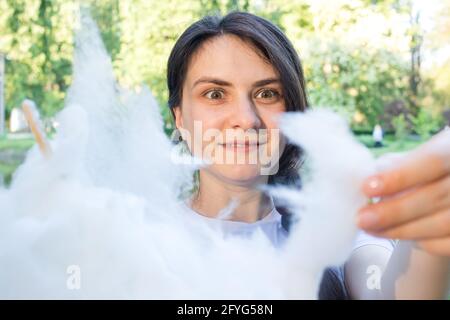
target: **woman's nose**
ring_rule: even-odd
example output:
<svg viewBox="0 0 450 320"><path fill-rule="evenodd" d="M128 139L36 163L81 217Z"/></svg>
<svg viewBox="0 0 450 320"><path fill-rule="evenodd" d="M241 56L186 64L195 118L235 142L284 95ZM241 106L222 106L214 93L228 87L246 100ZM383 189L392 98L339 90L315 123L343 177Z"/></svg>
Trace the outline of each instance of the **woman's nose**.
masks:
<svg viewBox="0 0 450 320"><path fill-rule="evenodd" d="M230 123L231 127L236 128L234 127L239 127L245 130L247 129L256 128L260 127L261 123L261 120L258 114L255 106L252 100L248 98L242 98L234 104L232 110L232 114L230 118Z"/></svg>

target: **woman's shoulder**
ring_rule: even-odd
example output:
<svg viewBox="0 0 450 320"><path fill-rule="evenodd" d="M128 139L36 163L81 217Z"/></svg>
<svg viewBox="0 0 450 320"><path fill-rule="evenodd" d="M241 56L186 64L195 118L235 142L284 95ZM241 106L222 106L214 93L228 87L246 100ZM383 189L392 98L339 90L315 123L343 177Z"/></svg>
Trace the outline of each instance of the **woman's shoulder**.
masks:
<svg viewBox="0 0 450 320"><path fill-rule="evenodd" d="M355 239L351 255L345 264L328 268L324 271L319 292L319 299L330 300L346 300L351 299L351 296L348 284L353 278L360 278L352 274L348 274L346 271L346 265L351 260L355 252L360 251L365 247L370 250L374 248L383 248L387 252L391 252L395 249L396 241L394 240L376 237L368 234L362 231L359 231ZM360 266L363 266L367 264L360 262L355 262ZM364 270L364 274L366 274L368 270ZM356 268L350 268L354 270ZM353 263L356 261L350 262Z"/></svg>

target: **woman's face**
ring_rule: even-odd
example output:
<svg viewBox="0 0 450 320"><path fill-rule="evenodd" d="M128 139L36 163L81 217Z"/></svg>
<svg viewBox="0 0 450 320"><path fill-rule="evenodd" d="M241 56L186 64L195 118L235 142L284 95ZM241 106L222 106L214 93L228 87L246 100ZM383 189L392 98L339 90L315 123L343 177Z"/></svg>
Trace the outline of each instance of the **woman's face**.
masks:
<svg viewBox="0 0 450 320"><path fill-rule="evenodd" d="M179 128L193 155L211 163L205 170L222 180L241 185L267 179L267 175L276 173L279 157L282 153L285 143L278 129L277 118L285 109L282 86L278 74L270 64L261 57L253 46L233 35L226 35L206 40L191 59L183 87L181 107L174 108L177 128Z"/></svg>

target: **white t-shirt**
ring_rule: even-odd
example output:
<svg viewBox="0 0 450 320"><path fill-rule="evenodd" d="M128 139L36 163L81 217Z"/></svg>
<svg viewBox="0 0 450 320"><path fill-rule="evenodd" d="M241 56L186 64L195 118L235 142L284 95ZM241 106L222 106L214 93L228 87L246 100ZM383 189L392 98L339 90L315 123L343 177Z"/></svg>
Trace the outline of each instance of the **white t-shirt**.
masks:
<svg viewBox="0 0 450 320"><path fill-rule="evenodd" d="M191 215L193 219L200 221L211 227L219 230L226 236L230 235L233 236L249 237L259 229L265 233L268 238L275 247L281 246L287 238L287 233L281 224L281 215L275 208L266 216L262 219L252 223L238 221L224 220L207 217L196 212L183 202L183 206L187 209L187 213Z"/></svg>

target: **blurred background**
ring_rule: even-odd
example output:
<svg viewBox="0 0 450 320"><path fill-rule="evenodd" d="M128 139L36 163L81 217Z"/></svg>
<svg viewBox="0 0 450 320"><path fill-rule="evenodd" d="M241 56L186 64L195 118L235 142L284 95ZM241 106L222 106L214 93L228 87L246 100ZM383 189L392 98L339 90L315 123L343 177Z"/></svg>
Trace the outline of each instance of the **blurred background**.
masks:
<svg viewBox="0 0 450 320"><path fill-rule="evenodd" d="M331 108L346 117L359 140L370 148L376 156L389 152L402 151L413 148L450 124L450 0L215 0L211 1L201 0L99 0L82 2L91 6L91 11L100 28L105 44L111 56L119 83L128 89L137 90L144 84L149 87L158 101L165 120L165 129L168 134L174 129L167 106L166 62L171 49L179 35L192 23L207 14L224 13L234 10L248 11L269 19L281 28L291 40L301 57L306 76L309 98L312 106ZM8 185L14 172L34 142L27 128L21 108L24 99L35 100L48 135L55 131L54 115L63 107L66 92L71 82L71 66L73 47L73 33L80 1L67 0L0 0L0 184Z"/></svg>

